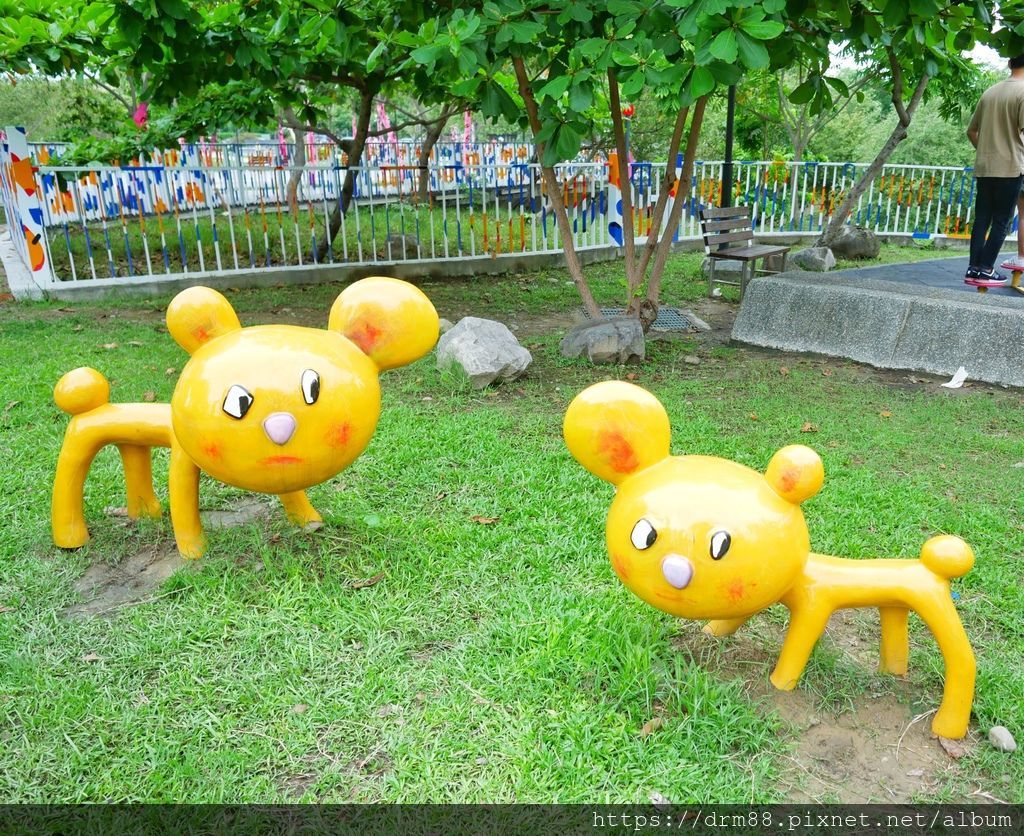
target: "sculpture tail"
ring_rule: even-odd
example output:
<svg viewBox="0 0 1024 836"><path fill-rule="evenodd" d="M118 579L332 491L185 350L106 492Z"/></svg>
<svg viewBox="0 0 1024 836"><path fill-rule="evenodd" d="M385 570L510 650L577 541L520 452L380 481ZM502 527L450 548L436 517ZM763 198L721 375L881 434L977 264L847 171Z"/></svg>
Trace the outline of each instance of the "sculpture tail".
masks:
<svg viewBox="0 0 1024 836"><path fill-rule="evenodd" d="M108 382L102 374L94 369L86 367L81 367L65 374L54 388L54 400L59 408L70 415L76 415L90 411L109 402L110 391Z"/></svg>
<svg viewBox="0 0 1024 836"><path fill-rule="evenodd" d="M972 548L964 541L956 536L944 535L931 538L922 547L920 557L922 563L935 574L946 579L963 576L974 566L975 558Z"/></svg>

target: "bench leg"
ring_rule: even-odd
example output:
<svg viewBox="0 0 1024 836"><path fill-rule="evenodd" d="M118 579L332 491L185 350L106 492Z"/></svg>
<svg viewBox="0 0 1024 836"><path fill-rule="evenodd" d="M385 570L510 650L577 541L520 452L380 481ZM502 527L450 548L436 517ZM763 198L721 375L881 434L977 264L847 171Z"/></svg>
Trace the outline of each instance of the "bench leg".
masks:
<svg viewBox="0 0 1024 836"><path fill-rule="evenodd" d="M740 293L741 301L745 293L749 278L749 275L754 272L754 261L743 262L741 270L740 287Z"/></svg>
<svg viewBox="0 0 1024 836"><path fill-rule="evenodd" d="M713 295L716 259L710 258L710 263L708 277L708 290L707 294L710 299Z"/></svg>

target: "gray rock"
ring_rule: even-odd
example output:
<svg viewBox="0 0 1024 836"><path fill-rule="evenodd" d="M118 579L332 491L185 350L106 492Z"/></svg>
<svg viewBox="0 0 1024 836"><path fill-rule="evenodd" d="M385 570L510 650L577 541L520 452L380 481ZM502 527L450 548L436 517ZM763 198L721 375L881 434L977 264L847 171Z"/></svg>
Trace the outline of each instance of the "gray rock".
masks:
<svg viewBox="0 0 1024 836"><path fill-rule="evenodd" d="M792 254L789 258L788 264L803 270L818 272L823 272L829 270L836 265L836 259L831 249L824 247L811 247Z"/></svg>
<svg viewBox="0 0 1024 836"><path fill-rule="evenodd" d="M419 240L415 235L407 234L389 234L385 240L383 257L394 260L406 260L419 258Z"/></svg>
<svg viewBox="0 0 1024 836"><path fill-rule="evenodd" d="M443 334L450 330L454 327L454 323L444 317L439 320L440 329L440 333Z"/></svg>
<svg viewBox="0 0 1024 836"><path fill-rule="evenodd" d="M442 369L455 364L461 366L475 389L481 389L495 381L514 381L523 374L532 361L532 356L529 351L521 346L516 338L504 324L491 320L473 317L465 317L440 337L437 348L437 366Z"/></svg>
<svg viewBox="0 0 1024 836"><path fill-rule="evenodd" d="M640 322L636 317L622 316L592 322L588 321L574 328L563 338L560 348L562 355L571 358L584 356L591 362L596 364L615 363L621 364L633 360L642 360L645 356L645 342L643 330Z"/></svg>
<svg viewBox="0 0 1024 836"><path fill-rule="evenodd" d="M688 320L694 328L700 331L708 331L712 330L710 325L696 315L693 311L687 309L681 311L681 315Z"/></svg>
<svg viewBox="0 0 1024 836"><path fill-rule="evenodd" d="M699 357L695 355L688 355L683 358L683 363L690 365L698 365L702 362Z"/></svg>
<svg viewBox="0 0 1024 836"><path fill-rule="evenodd" d="M880 250L880 242L874 232L865 228L849 225L845 225L838 237L830 245L835 258L858 259L872 259L878 257Z"/></svg>
<svg viewBox="0 0 1024 836"><path fill-rule="evenodd" d="M997 750L1010 753L1016 751L1017 745L1013 736L1006 727L1000 726L995 726L990 729L988 735L989 741Z"/></svg>
<svg viewBox="0 0 1024 836"><path fill-rule="evenodd" d="M714 260L716 263L715 267L716 275L723 273L732 273L737 275L741 272L744 262L737 260L720 258ZM713 259L706 257L702 263L702 274L706 277L710 272L710 266Z"/></svg>

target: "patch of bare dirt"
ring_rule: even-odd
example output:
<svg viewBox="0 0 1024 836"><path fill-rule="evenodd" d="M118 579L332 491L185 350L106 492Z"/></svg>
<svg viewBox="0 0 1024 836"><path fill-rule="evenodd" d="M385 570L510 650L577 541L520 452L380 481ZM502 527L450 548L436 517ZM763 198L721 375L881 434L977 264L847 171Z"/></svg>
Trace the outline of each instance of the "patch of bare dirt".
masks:
<svg viewBox="0 0 1024 836"><path fill-rule="evenodd" d="M239 498L224 509L200 512L204 528L209 529L220 529L237 527L269 518L270 512L270 507L266 500L248 496Z"/></svg>
<svg viewBox="0 0 1024 836"><path fill-rule="evenodd" d="M145 600L187 562L180 557L174 543L146 548L132 555L115 566L104 562L94 563L75 584L75 591L83 597L83 601L66 608L62 613L68 618L80 618L111 613L123 606Z"/></svg>
<svg viewBox="0 0 1024 836"><path fill-rule="evenodd" d="M339 753L331 752L321 740L317 749L309 752L300 759L299 769L280 778L277 783L283 794L292 800L299 800L308 794L324 773L339 770L357 781L350 792L352 800L360 797L363 784L376 782L393 768L393 760L383 748L375 748L365 755L348 760ZM323 793L314 796L317 802L323 801Z"/></svg>
<svg viewBox="0 0 1024 836"><path fill-rule="evenodd" d="M675 647L709 669L740 678L747 693L762 700L789 726L795 742L784 771L786 801L797 803L909 803L943 785L957 765L930 730L932 711L914 714L908 704L913 697L922 697L900 678L893 681L894 694L871 691L842 699L840 707L814 697L813 671L805 673L795 691L777 691L768 680L782 642L783 627L761 619L727 639L716 639L695 628L673 639ZM864 614L839 611L830 622L826 635L852 665L874 673L878 665L877 614L872 639L865 639ZM963 744L968 751L978 743L972 734ZM933 695L937 708L939 695Z"/></svg>
<svg viewBox="0 0 1024 836"><path fill-rule="evenodd" d="M90 565L74 587L84 600L65 609L62 614L69 618L80 618L110 614L123 607L149 600L165 581L188 563L179 554L173 541L146 547L114 565L101 560ZM249 497L242 497L224 509L201 512L205 529L237 527L268 517L270 509L266 501ZM108 509L110 516L122 517L126 514L124 508Z"/></svg>

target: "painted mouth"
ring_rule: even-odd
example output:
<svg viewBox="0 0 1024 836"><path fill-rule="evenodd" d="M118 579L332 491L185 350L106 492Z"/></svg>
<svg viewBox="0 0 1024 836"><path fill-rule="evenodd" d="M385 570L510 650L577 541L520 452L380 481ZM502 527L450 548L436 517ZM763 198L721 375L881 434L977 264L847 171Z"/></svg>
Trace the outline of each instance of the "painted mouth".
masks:
<svg viewBox="0 0 1024 836"><path fill-rule="evenodd" d="M303 459L295 456L280 455L268 457L262 460L260 464L267 465L281 465L302 463Z"/></svg>

